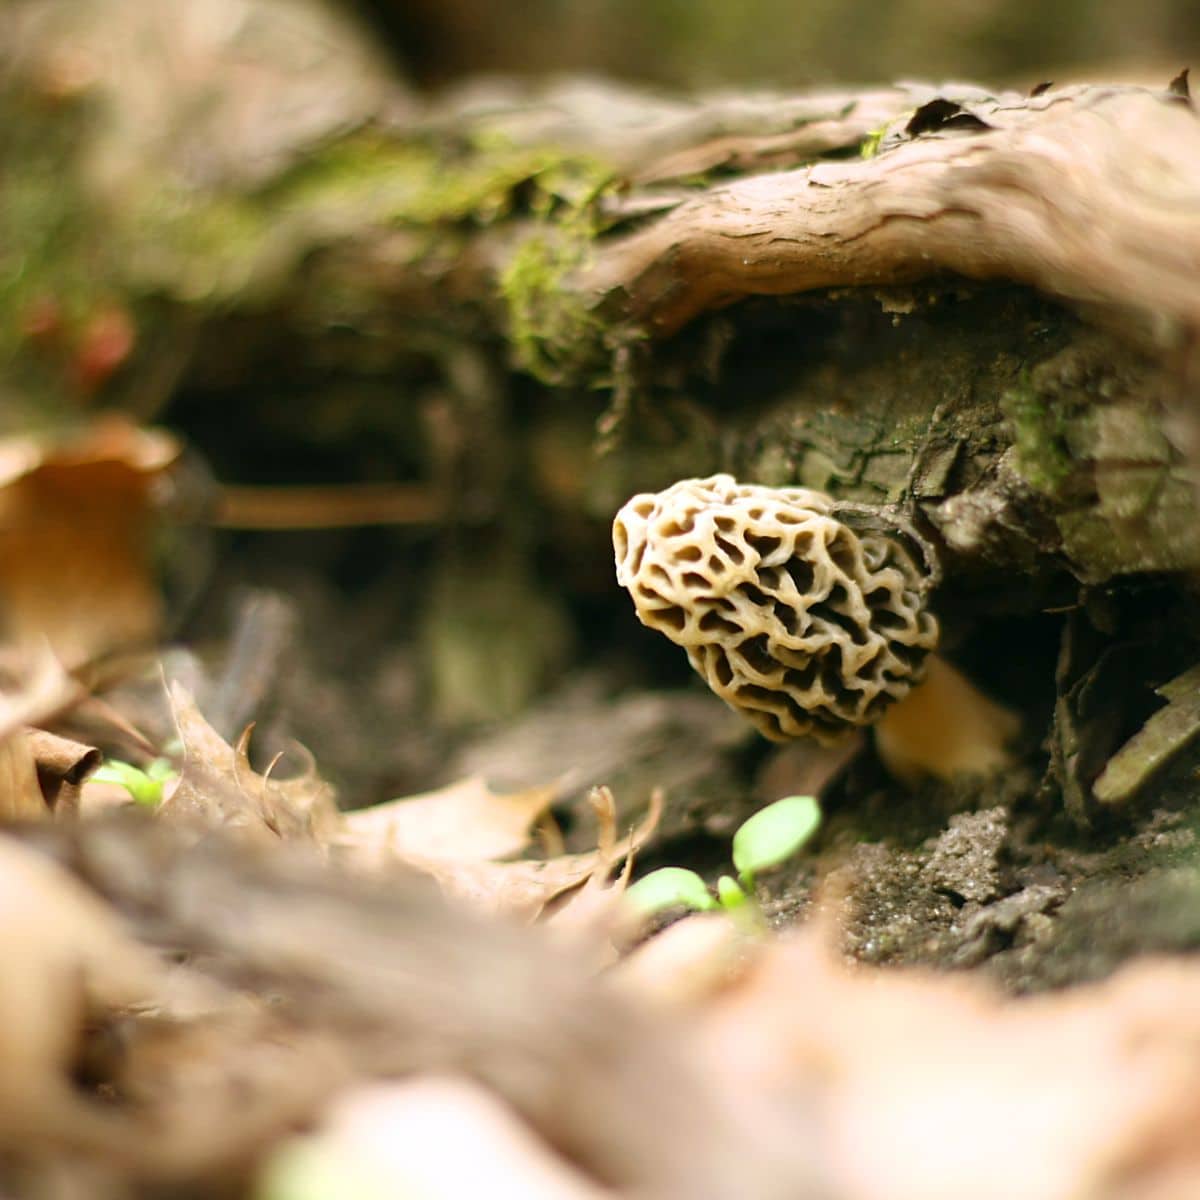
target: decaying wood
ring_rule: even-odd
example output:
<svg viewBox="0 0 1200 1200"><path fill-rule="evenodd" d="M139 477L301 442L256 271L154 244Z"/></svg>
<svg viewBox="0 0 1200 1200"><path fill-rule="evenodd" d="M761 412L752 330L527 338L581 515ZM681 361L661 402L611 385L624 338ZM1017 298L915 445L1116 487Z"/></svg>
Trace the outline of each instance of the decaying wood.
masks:
<svg viewBox="0 0 1200 1200"><path fill-rule="evenodd" d="M744 171L787 165L854 146L883 125L934 96L937 90L925 85L904 85L867 91L840 89L794 95L767 93L726 93L670 98L636 88L595 80L565 80L540 89L524 83L491 80L466 87L438 101L421 121L426 128L456 138L466 130L484 130L515 146L550 146L593 155L612 166L630 186L643 186L692 179L717 169Z"/></svg>
<svg viewBox="0 0 1200 1200"><path fill-rule="evenodd" d="M1193 329L1200 321L1200 122L1190 98L1176 90L1084 85L992 97L977 89L910 85L875 91L668 100L609 85L568 83L542 91L494 85L465 90L422 118L423 127L449 135L491 133L516 146L553 146L565 152L593 154L613 170L623 189L608 211L622 217L669 209L634 233L602 238L591 261L570 283L585 300L658 336L672 334L700 313L752 295L782 295L835 287L907 283L952 272L972 279L1020 282L1071 302L1107 304ZM827 160L872 138L880 150L866 158ZM687 180L690 189L663 192L663 185Z"/></svg>
<svg viewBox="0 0 1200 1200"><path fill-rule="evenodd" d="M724 467L761 481L804 483L856 501L919 499L947 547L968 566L1044 575L1065 561L1078 581L1093 583L1138 572L1187 569L1200 563L1194 496L1190 349L1200 326L1200 121L1182 90L1083 86L993 97L963 86L741 101L727 97L672 104L629 91L577 85L541 93L478 93L450 104L428 127L468 139L486 132L521 148L550 145L563 154L593 154L617 184L593 197L595 227L580 240L576 206L559 204L532 221L520 211L469 234L455 256L424 255L420 272L399 272L389 286L400 311L427 311L431 302L452 325L464 297L506 286L507 309L482 314L518 343L518 357L557 383L601 383L614 388L618 421L641 405L661 414L665 396L681 396L682 412L625 425L608 458L587 468L614 509L631 492ZM771 297L788 304L773 320L812 340L795 363L788 337L755 351L756 377L769 360L776 381L793 380L786 394L755 394L721 357L762 315ZM510 285L531 246L566 246L525 296ZM688 393L737 396L737 423L701 410ZM826 330L831 317L859 347L838 354ZM718 309L727 315L721 328L703 320Z"/></svg>
<svg viewBox="0 0 1200 1200"><path fill-rule="evenodd" d="M632 320L660 335L674 332L700 312L751 295L794 293L838 286L907 283L949 271L974 279L1019 281L1069 301L1107 304L1176 322L1190 332L1200 328L1200 124L1190 103L1176 95L1129 88L1080 87L971 106L966 128L948 119L941 129L894 146L863 162L827 162L714 187L644 229L605 247L577 286L602 300L617 293Z"/></svg>
<svg viewBox="0 0 1200 1200"><path fill-rule="evenodd" d="M775 100L775 105L717 99L676 109L634 93L579 89L450 106L443 128L498 131L521 147L545 142L608 162L619 187L596 198L597 227L565 268L538 281L533 299L509 293L507 314L492 314L517 339L531 313L540 362L557 382L615 383L617 416L697 386L738 397L739 428L707 435L698 411L670 446L672 475L646 470L642 439L655 418L625 431L613 455L590 469L618 504L631 491L730 466L754 479L806 483L858 501L917 497L948 548L968 566L1041 574L1065 560L1077 580L1091 584L1138 572L1188 569L1200 563L1194 493L1191 347L1200 329L1200 120L1182 89L1088 86L995 97L959 86ZM786 299L798 335L816 326L794 305L804 295L843 324L860 349L834 357L817 340L789 367L790 339L769 347L778 379L795 379L786 396L758 396L724 371L721 351L757 319L741 301L756 297ZM532 242L579 237L570 206L525 227L519 218L475 233L445 276L440 302L506 279ZM716 309L730 322L696 358L697 339L674 346ZM922 314L938 304L961 313L953 329ZM977 310L957 304L971 280ZM907 323L907 333L891 338L886 321ZM864 320L872 303L889 316Z"/></svg>

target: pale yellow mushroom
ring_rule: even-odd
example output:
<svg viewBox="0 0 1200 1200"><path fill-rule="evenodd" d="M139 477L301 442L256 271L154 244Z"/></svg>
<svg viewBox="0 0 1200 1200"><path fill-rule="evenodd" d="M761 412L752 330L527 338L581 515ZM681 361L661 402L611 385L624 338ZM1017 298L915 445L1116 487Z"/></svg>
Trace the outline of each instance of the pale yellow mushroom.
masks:
<svg viewBox="0 0 1200 1200"><path fill-rule="evenodd" d="M987 774L1012 764L1012 757L1007 747L1020 730L1020 719L1015 713L985 695L958 670L938 655L929 655L924 679L901 701L885 711L874 729L878 754L893 776L912 784L929 775L945 779L961 774Z"/></svg>
<svg viewBox="0 0 1200 1200"><path fill-rule="evenodd" d="M877 532L857 532L837 517L834 500L817 490L741 485L728 475L682 481L659 493L634 496L616 515L613 532L618 582L631 593L639 619L686 649L690 662L714 692L773 741L809 736L829 745L855 726L881 727L880 755L899 778L990 770L1006 761L1003 745L1015 733L1015 719L930 653L938 639L938 624L926 605L931 587L926 567L896 538Z"/></svg>

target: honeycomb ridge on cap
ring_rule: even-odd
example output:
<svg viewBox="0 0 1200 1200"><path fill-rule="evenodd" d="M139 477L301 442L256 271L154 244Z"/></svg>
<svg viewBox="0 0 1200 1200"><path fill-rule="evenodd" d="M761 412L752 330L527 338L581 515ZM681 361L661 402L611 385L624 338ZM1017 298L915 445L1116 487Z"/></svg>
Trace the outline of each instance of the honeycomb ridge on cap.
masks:
<svg viewBox="0 0 1200 1200"><path fill-rule="evenodd" d="M612 525L618 582L630 592L640 621L685 648L692 666L725 702L749 718L766 737L777 740L809 736L829 744L850 727L870 724L920 680L927 655L939 638L936 618L927 610L923 571L900 543L880 534L859 534L833 516L833 499L815 490L739 484L728 474L681 481L659 493L636 495L620 509Z"/></svg>

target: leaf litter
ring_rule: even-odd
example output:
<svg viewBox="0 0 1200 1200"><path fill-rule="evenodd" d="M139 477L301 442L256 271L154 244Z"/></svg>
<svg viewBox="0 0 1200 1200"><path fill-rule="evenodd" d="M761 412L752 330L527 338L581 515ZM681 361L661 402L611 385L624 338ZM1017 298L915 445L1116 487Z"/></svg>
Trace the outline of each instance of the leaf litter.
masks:
<svg viewBox="0 0 1200 1200"><path fill-rule="evenodd" d="M620 901L637 853L652 843L664 805L658 790L637 827L621 832L612 791L592 788L596 849L566 855L547 826L561 782L493 792L481 776L356 812L342 812L311 757L298 746L259 771L250 762L250 727L232 744L214 730L185 686L169 684L177 772L154 810L134 812L122 789L88 781L102 752L56 731L64 712L86 706L93 730L150 755L161 751L84 689L70 669L153 631L133 560L126 558L115 610L64 636L71 604L49 603L53 637L21 636L0 663L0 953L19 969L0 972L0 1185L81 1196L140 1196L198 1181L269 1200L350 1194L473 1196L486 1178L528 1197L812 1197L816 1200L1003 1200L1156 1200L1200 1192L1200 1159L1191 1134L1200 1115L1200 970L1193 961L1142 962L1095 986L1016 1002L964 978L845 968L832 946L842 907L831 890L806 932L779 939L707 913L652 931L638 928ZM0 445L10 490L46 467L155 473L173 452L169 442L143 444L112 428L96 447L57 460L33 446ZM19 615L18 597L77 593L81 577L60 563L33 587L0 570L0 600ZM770 779L812 778L816 792L849 761L843 751L817 761L771 759Z"/></svg>
<svg viewBox="0 0 1200 1200"><path fill-rule="evenodd" d="M343 820L339 844L366 862L384 863L390 858L411 861L444 862L479 861L504 857L526 849L534 823L556 799L557 789L553 786L530 789L501 797L491 793L482 778L469 778L439 790L348 813Z"/></svg>
<svg viewBox="0 0 1200 1200"><path fill-rule="evenodd" d="M718 913L688 918L630 947L620 897L633 855L653 837L663 798L623 837L608 789L592 791L598 830L595 852L525 859L558 792L553 784L497 796L478 778L344 815L310 759L295 776L251 767L248 731L232 746L212 729L185 688L173 683L169 695L179 738L179 779L155 812L72 820L69 804L52 823L32 750L52 735L12 723L1 746L13 773L4 795L25 797L27 832L0 837L3 955L23 968L0 977L0 1147L31 1170L69 1149L135 1196L167 1179L230 1177L256 1163L246 1195L298 1197L296 1178L332 1180L320 1197L370 1175L363 1194L395 1194L419 1180L429 1197L470 1196L478 1171L529 1196L810 1196L840 1200L939 1200L943 1197L1146 1200L1200 1186L1200 1161L1190 1133L1199 1117L1200 969L1191 961L1145 962L1077 992L1015 1002L964 978L845 968L834 949L839 902L829 895L815 924L784 939L749 933ZM53 742L64 780L87 776L92 748ZM312 1140L287 1141L299 1122L318 1122ZM650 1143L637 1128L652 1111L661 1123ZM470 1163L452 1171L463 1138L475 1147ZM36 711L17 691L5 699L12 713ZM672 1146L702 1146L685 1166ZM463 925L436 895L473 914ZM587 1046L616 1038L599 1059Z"/></svg>
<svg viewBox="0 0 1200 1200"><path fill-rule="evenodd" d="M557 927L598 921L601 908L611 912L628 876L610 883L612 870L651 838L661 813L661 798L656 798L644 820L623 839L616 836L615 804L607 789L597 789L593 802L599 825L598 848L593 852L511 860L530 847L536 822L545 817L559 792L555 784L497 796L478 778L468 778L438 790L347 813L338 812L331 787L321 780L311 759L298 777L275 778L274 763L261 775L249 765L249 728L233 748L202 718L191 695L176 682L169 689L184 760L178 781L157 810L160 818L199 822L249 839L304 839L322 847L351 869L381 872L397 867L415 869L434 878L446 894L485 910L534 920L552 901L579 888L570 907L557 913Z"/></svg>
<svg viewBox="0 0 1200 1200"><path fill-rule="evenodd" d="M166 432L142 429L123 416L111 414L96 418L70 436L51 438L20 436L0 439L0 625L9 644L28 650L48 643L67 668L79 668L117 650L153 642L161 631L162 604L150 565L151 532L161 506L168 472L182 451L178 442Z"/></svg>
<svg viewBox="0 0 1200 1200"><path fill-rule="evenodd" d="M178 682L170 685L171 704L182 749L182 768L178 781L157 810L162 817L212 825L248 838L326 838L338 820L332 790L318 775L310 759L301 775L281 780L273 777L274 761L263 775L254 771L249 762L250 728L244 731L236 746L231 747L202 717L191 695Z"/></svg>
<svg viewBox="0 0 1200 1200"><path fill-rule="evenodd" d="M76 1195L104 1175L122 1196L187 1178L246 1178L244 1194L286 1200L306 1194L297 1179L389 1195L419 1185L430 1198L470 1196L479 1177L505 1181L522 1196L590 1200L603 1196L812 1196L821 1200L1157 1199L1200 1189L1200 1160L1190 1135L1200 1114L1200 968L1190 961L1143 962L1096 986L1015 1002L964 978L845 968L834 949L841 905L831 891L807 930L781 939L751 932L718 913L693 916L644 937L620 903L635 854L650 843L663 809L659 792L637 828L621 833L611 791L592 789L596 850L531 858L539 829L561 792L554 783L495 794L480 777L346 814L309 756L297 748L260 771L251 766L249 729L232 745L211 728L187 688L169 684L179 774L156 810L114 815L86 802L99 751L46 729L81 692L49 651L12 669L0 701L0 786L9 834L0 837L0 948L20 969L0 976L0 1151L33 1175L66 1152L86 1163ZM639 1128L650 1111L663 1123L649 1144ZM437 897L475 914L461 927ZM673 1145L705 1146L685 1168ZM301 1123L317 1130L307 1140L290 1140ZM592 1039L621 1046L594 1057ZM475 1149L455 1170L464 1138Z"/></svg>

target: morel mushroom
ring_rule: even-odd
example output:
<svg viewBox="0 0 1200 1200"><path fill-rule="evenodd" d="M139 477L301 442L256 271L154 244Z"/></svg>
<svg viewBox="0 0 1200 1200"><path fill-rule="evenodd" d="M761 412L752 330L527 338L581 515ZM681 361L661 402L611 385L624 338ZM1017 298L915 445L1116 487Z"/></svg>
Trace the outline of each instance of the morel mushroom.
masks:
<svg viewBox="0 0 1200 1200"><path fill-rule="evenodd" d="M681 481L660 493L635 495L617 514L613 528L618 580L632 595L639 619L686 649L691 663L720 698L750 719L765 736L774 740L811 736L828 744L850 728L875 723L889 705L905 696L919 679L938 636L938 623L926 607L929 578L899 540L877 533L858 533L835 516L833 499L815 490L738 484L729 474L709 478Z"/></svg>

